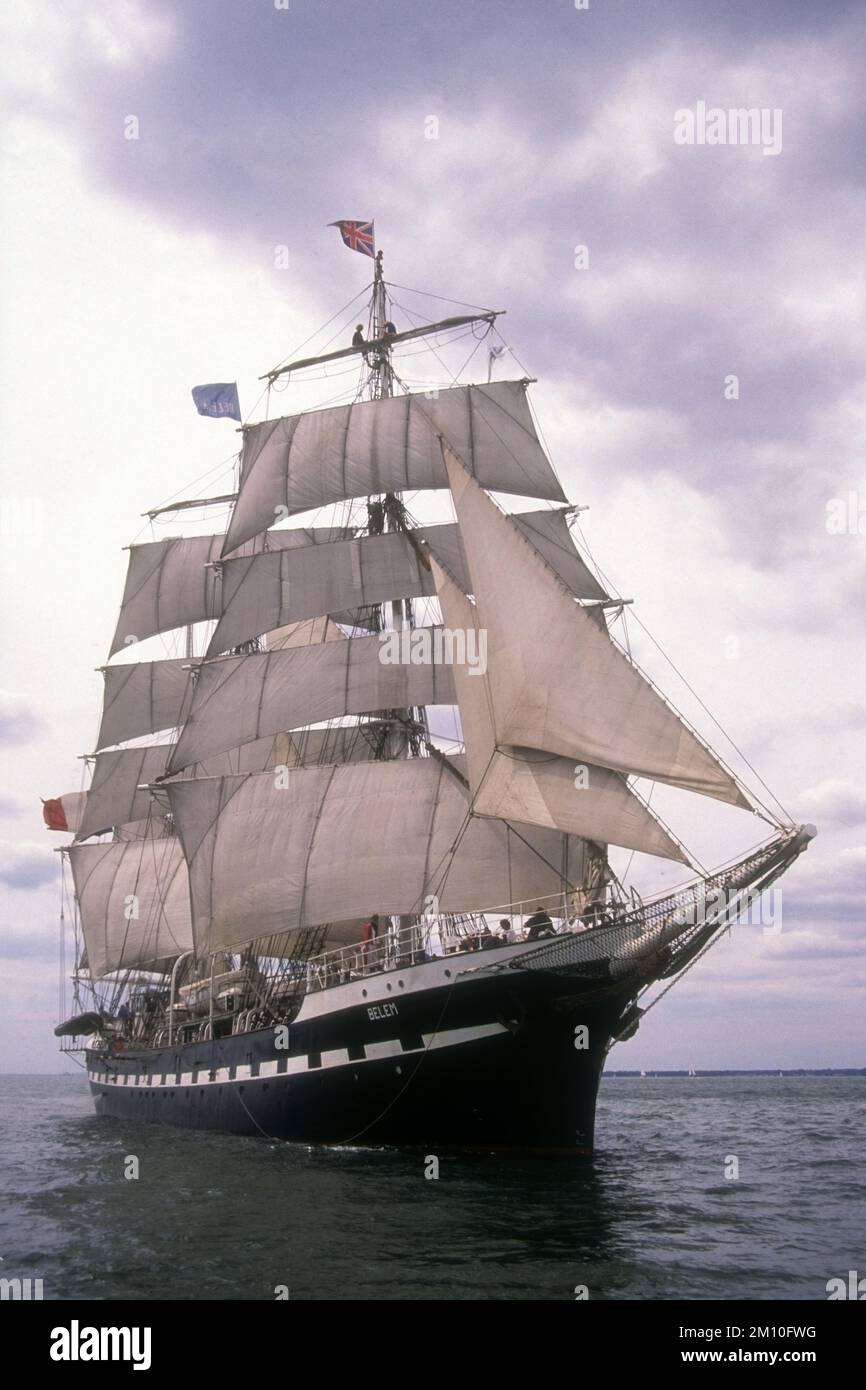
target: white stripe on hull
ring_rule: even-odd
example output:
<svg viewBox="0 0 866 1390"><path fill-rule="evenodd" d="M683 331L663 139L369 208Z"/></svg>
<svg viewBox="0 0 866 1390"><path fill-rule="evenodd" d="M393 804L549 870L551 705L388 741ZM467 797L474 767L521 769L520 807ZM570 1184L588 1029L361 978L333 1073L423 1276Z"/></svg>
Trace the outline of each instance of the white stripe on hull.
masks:
<svg viewBox="0 0 866 1390"><path fill-rule="evenodd" d="M166 1086L170 1088L244 1083L270 1079L277 1076L311 1072L347 1066L358 1067L370 1062L401 1056L416 1056L425 1051L450 1047L499 1035L508 1031L504 1024L492 1023L422 1035L423 1048L406 1050L397 1039L365 1044L365 1057L351 1060L345 1047L321 1053L321 1066L310 1068L308 1055L284 1059L287 1065L280 1071L280 1059L269 1059L261 1062L257 1075L252 1076L250 1064L237 1064L235 1077L231 1080L228 1067L209 1069L201 1073L183 1072L178 1083L177 1072L137 1074L109 1072L105 1070L87 1070L88 1079L96 1085L131 1084L155 1088Z"/></svg>

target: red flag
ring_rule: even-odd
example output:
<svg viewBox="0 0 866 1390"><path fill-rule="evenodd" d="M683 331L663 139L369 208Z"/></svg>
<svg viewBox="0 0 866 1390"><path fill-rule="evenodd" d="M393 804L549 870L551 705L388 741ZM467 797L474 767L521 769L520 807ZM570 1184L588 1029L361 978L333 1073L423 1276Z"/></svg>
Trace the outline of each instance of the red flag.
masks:
<svg viewBox="0 0 866 1390"><path fill-rule="evenodd" d="M55 799L43 800L43 818L46 826L49 830L65 832L76 832L79 828L87 795L86 793L71 793Z"/></svg>
<svg viewBox="0 0 866 1390"><path fill-rule="evenodd" d="M47 828L51 830L64 831L69 830L61 798L43 800L43 817Z"/></svg>

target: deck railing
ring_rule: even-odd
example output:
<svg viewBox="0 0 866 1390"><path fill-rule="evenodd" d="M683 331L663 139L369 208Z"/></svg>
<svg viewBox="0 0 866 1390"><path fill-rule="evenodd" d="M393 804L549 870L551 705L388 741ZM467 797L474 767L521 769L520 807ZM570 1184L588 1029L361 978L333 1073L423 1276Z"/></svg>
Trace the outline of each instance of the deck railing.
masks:
<svg viewBox="0 0 866 1390"><path fill-rule="evenodd" d="M435 919L397 928L383 929L377 938L329 949L310 958L306 963L306 983L309 990L324 989L362 977L427 962L439 957L475 950L484 929L483 921L467 918Z"/></svg>

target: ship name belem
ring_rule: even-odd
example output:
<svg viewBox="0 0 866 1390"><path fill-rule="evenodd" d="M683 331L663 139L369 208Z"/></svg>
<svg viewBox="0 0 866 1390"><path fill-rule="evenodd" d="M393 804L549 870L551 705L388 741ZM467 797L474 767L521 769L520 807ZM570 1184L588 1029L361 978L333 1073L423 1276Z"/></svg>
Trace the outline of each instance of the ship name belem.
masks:
<svg viewBox="0 0 866 1390"><path fill-rule="evenodd" d="M383 1003L382 1005L376 1006L371 1006L367 1008L368 1017L372 1021L380 1020L396 1016L398 1013L398 1006L394 1003Z"/></svg>

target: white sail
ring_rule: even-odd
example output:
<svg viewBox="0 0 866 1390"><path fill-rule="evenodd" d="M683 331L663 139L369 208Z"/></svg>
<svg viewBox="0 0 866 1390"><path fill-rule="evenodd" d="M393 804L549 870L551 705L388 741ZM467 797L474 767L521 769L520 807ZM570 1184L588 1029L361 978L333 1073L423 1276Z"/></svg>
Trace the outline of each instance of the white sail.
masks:
<svg viewBox="0 0 866 1390"><path fill-rule="evenodd" d="M118 825L114 829L112 839L117 842L138 841L165 837L168 833L166 819L164 813L160 816L150 816L138 821Z"/></svg>
<svg viewBox="0 0 866 1390"><path fill-rule="evenodd" d="M268 553L249 559L229 559L223 565L223 612L207 650L212 657L264 632L292 622L343 610L377 604L389 599L418 596L430 590L429 575L405 536L398 532L369 537L357 538L326 546Z"/></svg>
<svg viewBox="0 0 866 1390"><path fill-rule="evenodd" d="M315 546L311 545L226 560L222 567L220 618L206 655L216 656L269 630L296 620L378 604L387 600L435 595L432 575L410 539L400 531ZM562 510L547 512L533 512L515 516L514 521L550 563L572 592L583 599L607 597L574 547ZM416 529L412 539L424 542L464 586L469 586L458 527L452 523Z"/></svg>
<svg viewBox="0 0 866 1390"><path fill-rule="evenodd" d="M154 780L164 773L168 754L173 745L163 744L123 750L115 750L98 753L94 761L92 780L84 813L75 840L81 840L123 824L144 820L150 815L165 815L159 807L151 804L151 796L147 790L139 790L140 785Z"/></svg>
<svg viewBox="0 0 866 1390"><path fill-rule="evenodd" d="M318 764L349 763L369 761L376 756L375 744L360 736L356 725L348 725L281 733L276 735L272 741L273 751L269 767L313 766ZM209 759L200 765L203 775L218 775L218 770L213 768L213 760ZM226 772L257 771L252 766L226 768Z"/></svg>
<svg viewBox="0 0 866 1390"><path fill-rule="evenodd" d="M442 446L482 627L487 631L489 680L497 746L514 745L540 749L579 761L661 781L744 807L750 807L735 781L621 651L574 600L542 558L488 496L448 447Z"/></svg>
<svg viewBox="0 0 866 1390"><path fill-rule="evenodd" d="M168 760L174 743L101 752L95 757L91 787L87 793L85 810L75 840L80 841L114 827L164 820L167 809L165 796L153 797L148 787L166 774ZM365 761L374 757L374 748L351 728L305 730L302 734L277 734L218 754L183 771L180 776L215 776L263 771L276 766L291 766L332 762Z"/></svg>
<svg viewBox="0 0 866 1390"><path fill-rule="evenodd" d="M127 663L102 668L105 684L103 713L96 748L100 749L146 735L179 726L188 707L191 685L188 659L181 658L139 663Z"/></svg>
<svg viewBox="0 0 866 1390"><path fill-rule="evenodd" d="M266 632L262 638L263 649L268 650L285 649L291 647L315 645L322 642L342 641L349 640L337 624L328 615L317 618L296 622Z"/></svg>
<svg viewBox="0 0 866 1390"><path fill-rule="evenodd" d="M191 670L195 662L191 657L150 662L126 663L102 668L105 684L103 712L96 748L101 749L147 735L179 727L189 711L193 692ZM326 618L294 624L277 632L265 634L266 644L273 647L304 645L347 640L339 628Z"/></svg>
<svg viewBox="0 0 866 1390"><path fill-rule="evenodd" d="M468 793L453 772L437 759L418 759L291 771L286 774L184 781L169 784L171 807L189 865L196 939L200 952L226 948L269 934L355 919L371 913L406 914L427 910L449 912L501 907L513 899L531 904L562 892L562 874L579 883L585 858L582 842L528 826L513 830L499 822L469 816Z"/></svg>
<svg viewBox="0 0 866 1390"><path fill-rule="evenodd" d="M214 754L265 736L338 717L430 704L453 703L453 685L450 667L433 662L421 665L392 664L382 659L388 653L377 635L338 642L224 658L204 663L199 668L191 709L169 765L172 771L200 762Z"/></svg>
<svg viewBox="0 0 866 1390"><path fill-rule="evenodd" d="M174 743L99 752L94 761L93 776L85 813L75 839L79 841L112 828L142 822L164 820L167 810L167 800L153 797L147 785L164 776ZM275 739L265 738L241 748L222 753L201 766L188 769L183 775L213 776L232 773L261 772L274 765Z"/></svg>
<svg viewBox="0 0 866 1390"><path fill-rule="evenodd" d="M127 574L118 622L109 655L114 655L131 644L156 634L219 617L222 610L221 581L213 563L219 560L225 538L224 534L184 538L180 537L130 546ZM273 531L267 538L268 550L273 551L324 544L347 536L347 528L323 527ZM264 538L246 543L239 553L248 554L263 550Z"/></svg>
<svg viewBox="0 0 866 1390"><path fill-rule="evenodd" d="M526 398L525 382L511 381L361 402L260 423L245 430L239 498L233 512L223 553L226 557L240 544L272 526L277 518L344 500L387 492L447 487L447 479L438 442L440 434L457 450L483 485L502 492L563 502L566 498L538 441Z"/></svg>
<svg viewBox="0 0 866 1390"><path fill-rule="evenodd" d="M193 940L187 867L179 841L173 838L72 846L69 852L90 971L97 979L115 970L155 965L193 948Z"/></svg>
<svg viewBox="0 0 866 1390"><path fill-rule="evenodd" d="M512 519L520 530L551 566L575 596L585 599L605 599L607 595L578 552L571 535L566 517L567 508L546 509L512 514ZM469 585L469 575L459 528L454 522L419 528L413 534L429 546L432 553L466 592Z"/></svg>
<svg viewBox="0 0 866 1390"><path fill-rule="evenodd" d="M489 682L481 668L456 661L452 669L461 721L473 810L478 815L544 826L687 863L688 859L618 772L529 748L496 746ZM477 610L434 559L432 563L445 628L460 632L478 631ZM474 651L481 649L477 637Z"/></svg>

